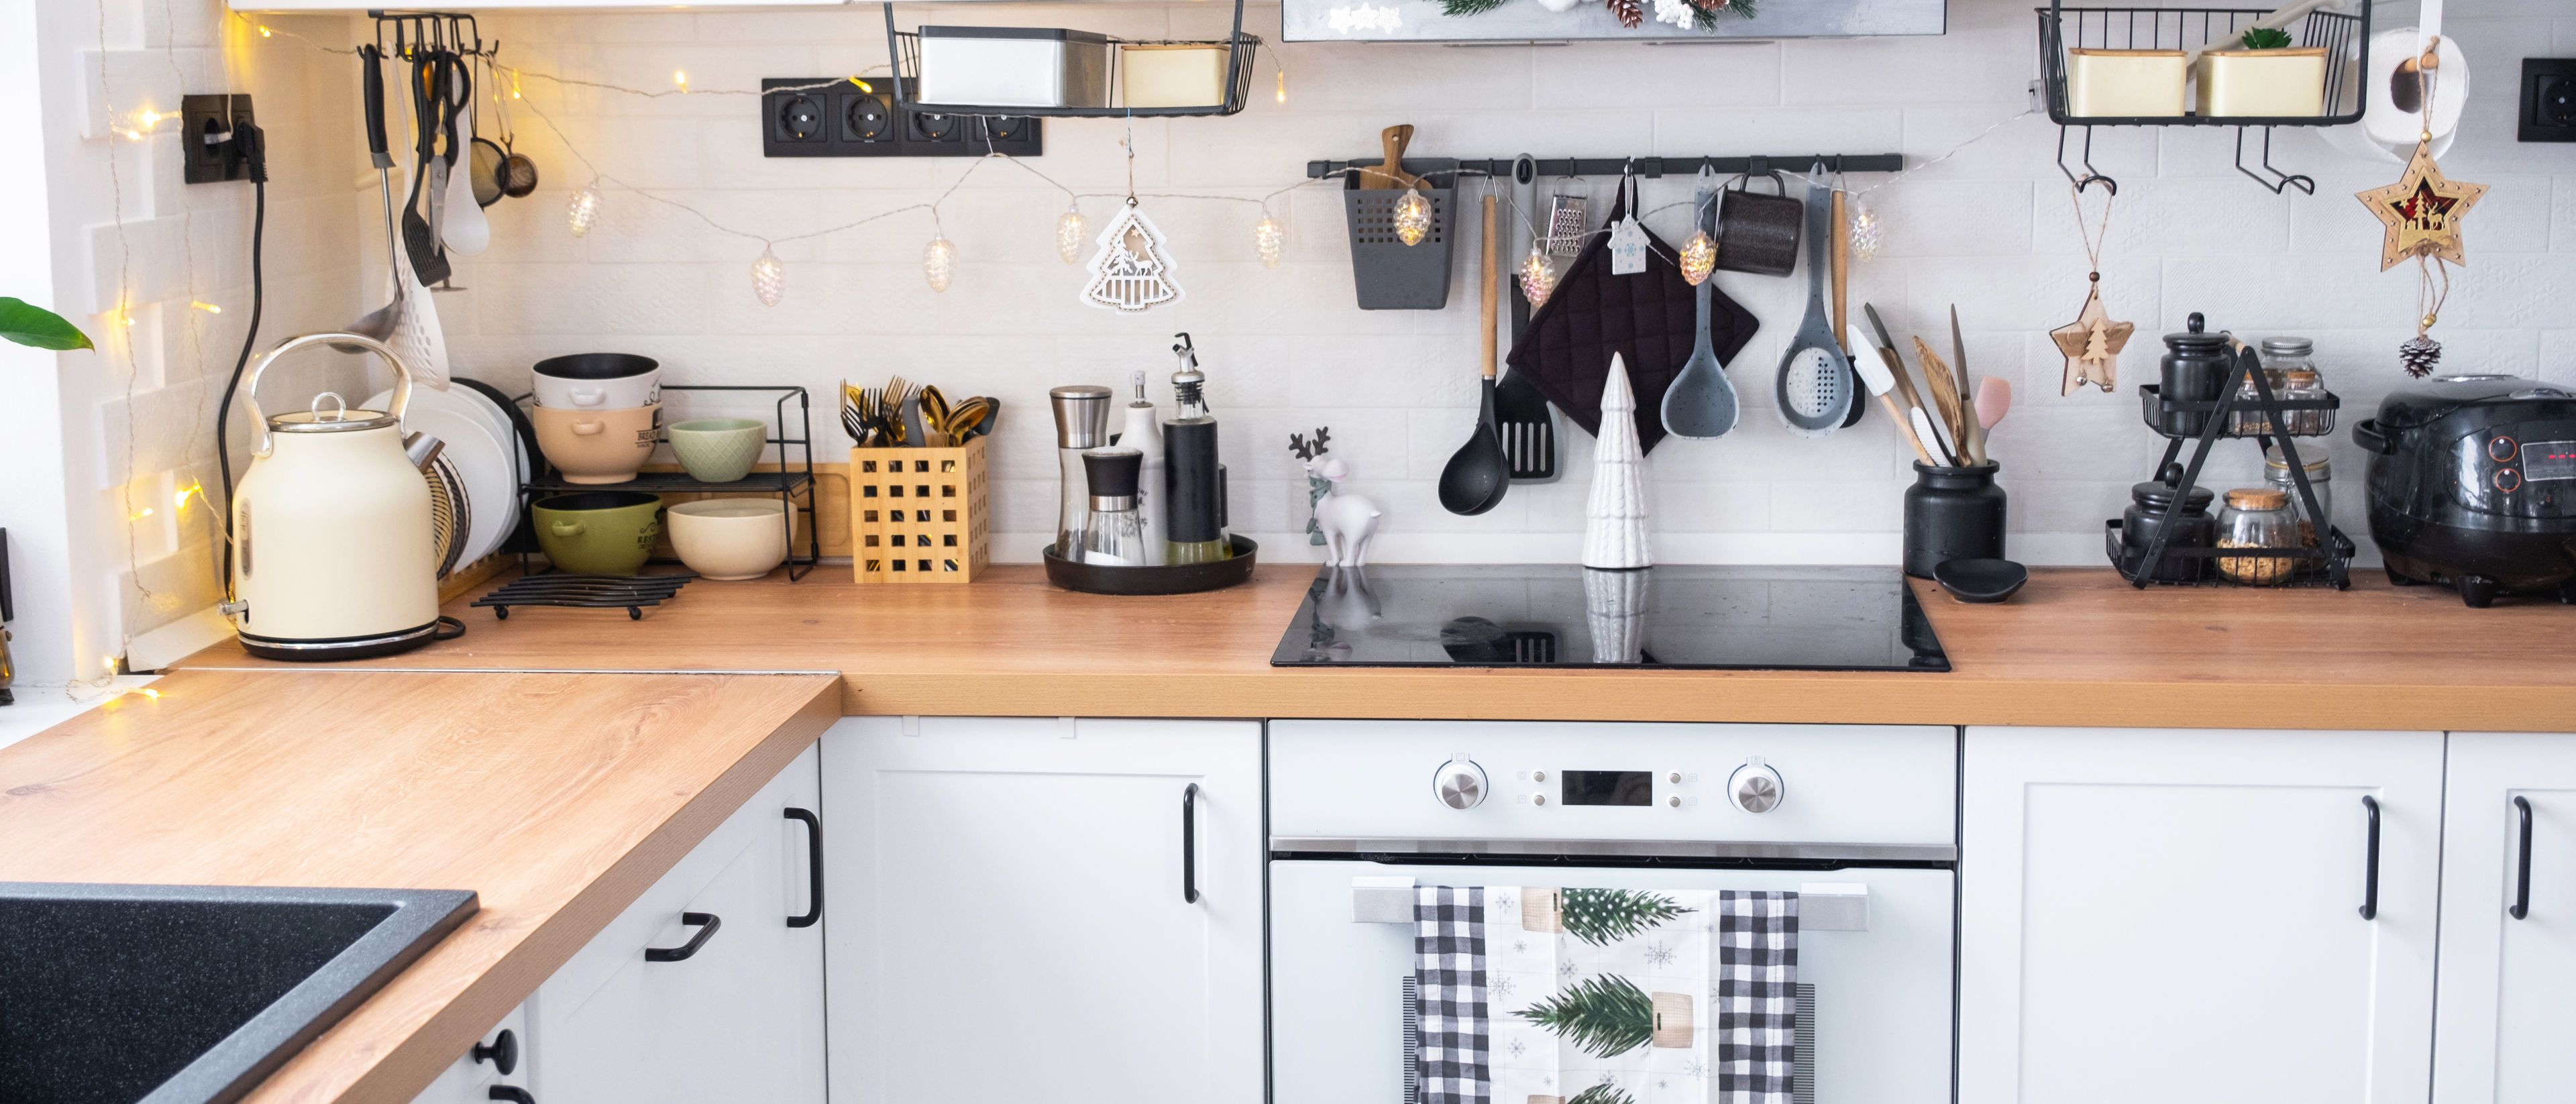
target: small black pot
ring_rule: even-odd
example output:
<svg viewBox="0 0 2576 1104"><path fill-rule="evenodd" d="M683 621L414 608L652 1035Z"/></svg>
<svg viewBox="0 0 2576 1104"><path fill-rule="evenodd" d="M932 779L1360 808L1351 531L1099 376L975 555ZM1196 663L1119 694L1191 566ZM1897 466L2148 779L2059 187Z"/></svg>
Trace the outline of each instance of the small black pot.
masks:
<svg viewBox="0 0 2576 1104"><path fill-rule="evenodd" d="M1904 574L1929 579L1938 563L1954 559L2005 559L2007 495L1995 482L2000 463L1992 461L1973 467L1930 466L1917 461L1914 465L1918 481L1904 493Z"/></svg>

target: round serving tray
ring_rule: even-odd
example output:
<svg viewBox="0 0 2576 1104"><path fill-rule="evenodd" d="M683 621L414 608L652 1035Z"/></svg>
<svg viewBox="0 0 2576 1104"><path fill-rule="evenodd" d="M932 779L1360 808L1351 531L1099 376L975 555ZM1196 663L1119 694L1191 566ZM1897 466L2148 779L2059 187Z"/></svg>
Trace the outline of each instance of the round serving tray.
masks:
<svg viewBox="0 0 2576 1104"><path fill-rule="evenodd" d="M1061 560L1053 543L1043 550L1047 577L1056 586L1079 592L1115 595L1173 595L1217 590L1244 582L1253 575L1258 544L1242 535L1230 537L1235 554L1229 559L1210 563L1142 567L1094 565Z"/></svg>

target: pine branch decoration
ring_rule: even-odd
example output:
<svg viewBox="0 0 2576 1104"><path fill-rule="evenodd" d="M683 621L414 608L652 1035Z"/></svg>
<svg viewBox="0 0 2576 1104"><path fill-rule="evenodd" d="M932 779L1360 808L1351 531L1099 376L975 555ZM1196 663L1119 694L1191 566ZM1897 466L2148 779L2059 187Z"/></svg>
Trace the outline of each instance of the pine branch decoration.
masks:
<svg viewBox="0 0 2576 1104"><path fill-rule="evenodd" d="M1500 7L1506 0L1443 0L1443 15L1453 17L1461 17L1479 15Z"/></svg>
<svg viewBox="0 0 2576 1104"><path fill-rule="evenodd" d="M1566 1104L1634 1104L1632 1097L1616 1085L1609 1083L1601 1083L1586 1089L1566 1102Z"/></svg>
<svg viewBox="0 0 2576 1104"><path fill-rule="evenodd" d="M1654 1010L1651 996L1624 977L1600 974L1517 1013L1595 1057L1608 1058L1648 1044L1654 1031Z"/></svg>
<svg viewBox="0 0 2576 1104"><path fill-rule="evenodd" d="M1681 907L1671 898L1638 890L1567 888L1562 891L1562 912L1565 929L1587 943L1600 946L1635 935L1691 910Z"/></svg>
<svg viewBox="0 0 2576 1104"><path fill-rule="evenodd" d="M1632 29L1639 27L1642 23L1644 16L1641 0L1605 0L1607 7L1617 18L1622 27Z"/></svg>
<svg viewBox="0 0 2576 1104"><path fill-rule="evenodd" d="M1694 8L1693 16L1696 27L1703 30L1714 30L1718 24L1718 16L1723 13L1746 19L1752 19L1756 13L1756 0L1690 0Z"/></svg>

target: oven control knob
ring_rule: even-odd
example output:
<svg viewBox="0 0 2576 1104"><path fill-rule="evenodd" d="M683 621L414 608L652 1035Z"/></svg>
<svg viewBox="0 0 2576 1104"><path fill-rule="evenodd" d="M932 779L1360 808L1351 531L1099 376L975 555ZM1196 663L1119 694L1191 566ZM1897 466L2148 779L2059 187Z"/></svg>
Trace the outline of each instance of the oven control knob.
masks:
<svg viewBox="0 0 2576 1104"><path fill-rule="evenodd" d="M1476 763L1466 760L1451 760L1441 765L1435 776L1435 793L1441 802L1452 809L1467 810L1479 805L1487 794L1488 782L1485 772Z"/></svg>
<svg viewBox="0 0 2576 1104"><path fill-rule="evenodd" d="M1729 800L1738 808L1749 813L1765 813L1777 807L1783 798L1784 793L1781 775L1759 757L1753 757L1733 772L1728 783Z"/></svg>

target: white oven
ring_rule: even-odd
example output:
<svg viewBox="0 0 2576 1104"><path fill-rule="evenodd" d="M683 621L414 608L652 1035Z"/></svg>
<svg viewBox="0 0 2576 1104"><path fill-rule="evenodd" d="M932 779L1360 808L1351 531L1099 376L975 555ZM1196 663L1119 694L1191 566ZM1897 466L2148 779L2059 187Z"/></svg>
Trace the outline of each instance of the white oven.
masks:
<svg viewBox="0 0 2576 1104"><path fill-rule="evenodd" d="M1940 727L1578 723L1277 721L1270 726L1269 938L1273 1104L1410 1104L1431 1097L1417 1089L1416 901L1424 887L1479 887L1504 903L1533 888L1648 890L1700 902L1699 891L1798 893L1794 1101L1833 1104L1945 1104L1953 1098L1957 730ZM1638 1102L1717 1099L1715 1078L1662 1078ZM1498 985L1489 1009L1498 1024L1521 1024L1507 985ZM1492 1073L1493 1104L1535 1104L1502 1091L1510 1077Z"/></svg>

